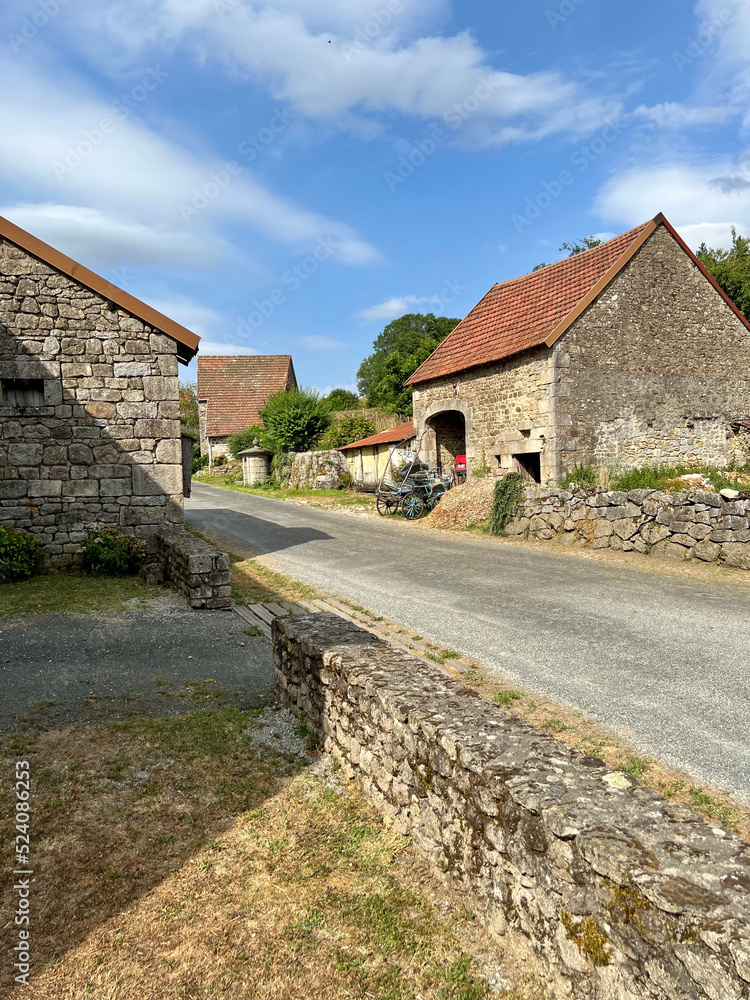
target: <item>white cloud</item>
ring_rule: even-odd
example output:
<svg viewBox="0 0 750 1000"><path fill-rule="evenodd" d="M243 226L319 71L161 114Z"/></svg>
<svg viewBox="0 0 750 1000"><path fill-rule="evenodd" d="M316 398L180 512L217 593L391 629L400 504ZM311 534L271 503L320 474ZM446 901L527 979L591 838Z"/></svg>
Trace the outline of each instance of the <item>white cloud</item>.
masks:
<svg viewBox="0 0 750 1000"><path fill-rule="evenodd" d="M393 112L434 120L453 113L461 143L479 145L537 139L553 133L587 134L620 114L620 101L585 92L584 86L558 72L541 72L524 75L497 69L469 31L451 36L419 32L446 16L446 0L422 0L414 5L402 0L403 15L394 16L370 38L363 31L384 4L357 0L315 5L301 0L271 0L254 4L241 0L229 0L216 4L207 0L134 0L111 2L92 19L89 11L79 11L74 39L87 50L113 47L121 60L124 46L140 59L178 45L189 46L202 62L212 59L224 64L230 74L251 77L307 118L347 128L360 135L373 135L381 127L379 120Z"/></svg>
<svg viewBox="0 0 750 1000"><path fill-rule="evenodd" d="M298 345L312 351L336 351L346 349L351 346L345 342L322 336L307 336L302 337L297 340Z"/></svg>
<svg viewBox="0 0 750 1000"><path fill-rule="evenodd" d="M682 163L671 163L633 169L608 181L600 191L595 201L594 212L605 221L630 227L642 223L662 211L694 250L704 241L711 245L727 247L731 245L731 228L733 224L742 232L750 231L750 174L736 163L728 162L720 164L693 166Z"/></svg>
<svg viewBox="0 0 750 1000"><path fill-rule="evenodd" d="M649 107L644 105L639 106L633 113L637 116L642 117L656 124L661 128L678 129L695 126L716 125L724 124L731 118L736 116L739 112L732 107L720 106L688 107L682 104L674 102L668 102Z"/></svg>
<svg viewBox="0 0 750 1000"><path fill-rule="evenodd" d="M200 353L205 356L224 356L229 355L234 356L257 355L261 352L252 348L236 345L202 340L200 346Z"/></svg>
<svg viewBox="0 0 750 1000"><path fill-rule="evenodd" d="M205 241L204 258L213 262L228 248L219 235L222 224L244 223L296 252L311 252L322 239L331 241L333 259L357 266L381 260L379 252L348 225L304 209L264 188L246 168L230 174L225 163L208 152L191 152L130 118L118 117L112 107L60 72L49 78L18 67L0 77L0 182L32 193L47 227L66 227L71 239L87 230L104 242L103 218L111 219L114 230L108 244L110 251L118 245L124 249L119 263L132 262L134 241L142 236L152 255L159 250L182 267L186 257L194 258L200 241Z"/></svg>
<svg viewBox="0 0 750 1000"><path fill-rule="evenodd" d="M411 311L412 307L417 306L430 305L434 307L439 307L443 305L441 298L437 295L422 297L412 295L390 298L382 303L361 310L355 314L360 319L366 322L374 322L394 319Z"/></svg>

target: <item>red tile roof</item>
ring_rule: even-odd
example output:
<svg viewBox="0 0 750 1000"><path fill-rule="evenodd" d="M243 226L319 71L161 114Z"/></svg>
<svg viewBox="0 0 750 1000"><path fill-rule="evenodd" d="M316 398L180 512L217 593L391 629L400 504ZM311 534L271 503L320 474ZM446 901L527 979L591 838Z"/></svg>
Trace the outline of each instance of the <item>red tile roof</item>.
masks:
<svg viewBox="0 0 750 1000"><path fill-rule="evenodd" d="M178 346L178 359L186 365L196 354L200 340L197 335L90 270L4 218L0 216L0 237L9 241L60 272L64 274L158 330L174 339Z"/></svg>
<svg viewBox="0 0 750 1000"><path fill-rule="evenodd" d="M197 399L207 401L206 433L208 437L223 437L240 431L251 425L261 423L259 412L270 396L280 391L297 385L291 355L271 356L198 356L197 360Z"/></svg>
<svg viewBox="0 0 750 1000"><path fill-rule="evenodd" d="M416 384L484 364L499 361L543 344L551 346L615 276L663 220L658 215L655 219L601 245L529 274L495 285L411 377L406 384Z"/></svg>
<svg viewBox="0 0 750 1000"><path fill-rule="evenodd" d="M414 436L415 432L413 420L360 440L337 449L341 451L364 447L371 447L383 444L398 443Z"/></svg>

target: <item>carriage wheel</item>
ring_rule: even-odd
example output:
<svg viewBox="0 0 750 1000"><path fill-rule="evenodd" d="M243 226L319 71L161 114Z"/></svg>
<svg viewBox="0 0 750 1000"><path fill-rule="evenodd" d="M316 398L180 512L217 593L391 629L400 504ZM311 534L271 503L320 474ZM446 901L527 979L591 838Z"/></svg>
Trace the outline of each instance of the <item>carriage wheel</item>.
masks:
<svg viewBox="0 0 750 1000"><path fill-rule="evenodd" d="M382 516L394 515L398 511L399 505L399 501L397 497L386 494L378 494L376 501L376 508L378 513Z"/></svg>
<svg viewBox="0 0 750 1000"><path fill-rule="evenodd" d="M412 492L405 497L402 502L402 508L404 516L410 520L415 520L421 517L425 510L425 503L423 499L418 493Z"/></svg>

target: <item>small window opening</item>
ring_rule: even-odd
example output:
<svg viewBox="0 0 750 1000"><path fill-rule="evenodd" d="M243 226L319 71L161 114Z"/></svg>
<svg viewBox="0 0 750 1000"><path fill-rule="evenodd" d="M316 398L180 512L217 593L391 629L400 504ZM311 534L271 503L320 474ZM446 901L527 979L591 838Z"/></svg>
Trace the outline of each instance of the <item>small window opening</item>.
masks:
<svg viewBox="0 0 750 1000"><path fill-rule="evenodd" d="M541 484L541 456L539 452L533 453L517 454L512 456L517 464L518 469L525 478L534 483Z"/></svg>
<svg viewBox="0 0 750 1000"><path fill-rule="evenodd" d="M3 379L0 383L2 390L2 406L20 409L30 407L41 407L45 405L44 392L44 379Z"/></svg>

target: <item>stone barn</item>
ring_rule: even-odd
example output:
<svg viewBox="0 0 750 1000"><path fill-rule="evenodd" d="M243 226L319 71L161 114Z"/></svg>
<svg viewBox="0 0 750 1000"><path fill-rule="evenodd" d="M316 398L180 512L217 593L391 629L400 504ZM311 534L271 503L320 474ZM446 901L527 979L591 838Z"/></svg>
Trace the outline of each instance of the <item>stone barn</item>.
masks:
<svg viewBox="0 0 750 1000"><path fill-rule="evenodd" d="M417 438L423 458L450 468L456 455L466 453L470 468L487 463L497 472L517 469L536 482L557 481L576 464L633 467L651 463L702 463L723 466L735 456L742 440L740 424L750 416L750 325L661 213L655 219L602 245L516 279L496 284L411 377Z"/></svg>
<svg viewBox="0 0 750 1000"><path fill-rule="evenodd" d="M160 528L180 525L183 520L182 456L179 411L178 363L187 364L197 353L199 337L13 224L0 217L0 523L32 532L42 541L53 565L71 562L90 527L108 525L149 540Z"/></svg>
<svg viewBox="0 0 750 1000"><path fill-rule="evenodd" d="M227 455L227 438L249 426L261 423L260 411L272 394L298 387L291 356L254 356L199 356L197 366L197 394L199 413L201 455L208 455L211 462L220 456Z"/></svg>

